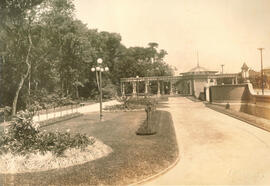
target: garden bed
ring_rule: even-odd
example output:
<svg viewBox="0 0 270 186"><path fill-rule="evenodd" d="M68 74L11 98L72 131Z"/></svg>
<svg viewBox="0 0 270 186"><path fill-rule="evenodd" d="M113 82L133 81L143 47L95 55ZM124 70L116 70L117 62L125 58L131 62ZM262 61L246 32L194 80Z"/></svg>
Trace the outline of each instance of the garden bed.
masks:
<svg viewBox="0 0 270 186"><path fill-rule="evenodd" d="M160 112L156 111L153 111L151 114L151 118L148 122L146 118L145 120L141 125L136 132L137 135L152 135L156 134L159 130L159 126L161 117Z"/></svg>
<svg viewBox="0 0 270 186"><path fill-rule="evenodd" d="M62 156L58 157L52 153L48 152L44 154L38 153L32 153L24 156L22 155L16 155L9 153L0 155L0 174L13 174L29 172L47 171L53 169L65 168L68 167L89 162L107 155L112 152L112 149L100 141L95 139L95 142L82 150L77 148L67 149Z"/></svg>
<svg viewBox="0 0 270 186"><path fill-rule="evenodd" d="M120 105L114 105L105 107L104 110L106 112L124 112L137 111L141 111L145 109L145 105L141 105L131 104L127 107L126 107L122 104L118 104Z"/></svg>
<svg viewBox="0 0 270 186"><path fill-rule="evenodd" d="M69 130L62 132L55 131L47 132L40 130L40 125L32 120L32 113L27 111L20 111L13 118L8 125L0 135L0 174L15 174L29 172L44 171L72 166L94 160L110 153L113 150L94 138L80 133L71 134Z"/></svg>
<svg viewBox="0 0 270 186"><path fill-rule="evenodd" d="M59 122L58 125L53 125L43 128L49 131L55 131L56 127L60 131L65 131L70 128L70 132L86 133L87 134L101 140L105 144L111 147L114 150L107 156L79 165L62 169L57 169L48 171L10 175L0 175L0 184L7 185L7 184L16 185L124 185L134 183L149 177L158 173L170 166L178 158L178 151L174 128L170 113L163 111L158 111L160 116L159 128L156 135L140 136L136 135L137 130L145 119L145 111L141 112L125 112L105 113L103 122L98 122L99 118L98 114L94 113L86 115L63 122Z"/></svg>
<svg viewBox="0 0 270 186"><path fill-rule="evenodd" d="M116 112L123 111L121 112L138 111L145 110L147 104L148 105L153 105L153 106L157 104L158 103L156 98L145 98L147 97L141 98L124 97L120 99L121 104L116 105L108 106L104 108L105 112Z"/></svg>

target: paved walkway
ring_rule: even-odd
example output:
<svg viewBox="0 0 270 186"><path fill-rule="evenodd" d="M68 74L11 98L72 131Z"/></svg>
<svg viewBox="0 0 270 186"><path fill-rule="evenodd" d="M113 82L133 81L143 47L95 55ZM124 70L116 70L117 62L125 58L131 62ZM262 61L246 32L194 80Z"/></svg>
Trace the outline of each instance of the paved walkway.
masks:
<svg viewBox="0 0 270 186"><path fill-rule="evenodd" d="M260 185L258 184L270 185L270 133L243 122L207 108L200 102L193 102L187 98L179 97L169 99L168 106L165 110L170 111L172 116L175 127L180 153L180 160L177 165L165 174L150 182L145 185L178 185L195 184L199 185L206 184L218 184L223 185L236 184L240 185L247 184Z"/></svg>
<svg viewBox="0 0 270 186"><path fill-rule="evenodd" d="M99 111L100 107L100 105L99 103L95 103L95 104L88 105L76 108L71 109L67 109L63 111L53 112L46 114L47 113L34 116L33 119L35 121L42 121L53 118L62 116L76 112L83 113L83 114L92 112ZM112 101L103 102L103 108L105 108L107 106L116 105L114 104L119 104L119 102L115 100L110 100Z"/></svg>

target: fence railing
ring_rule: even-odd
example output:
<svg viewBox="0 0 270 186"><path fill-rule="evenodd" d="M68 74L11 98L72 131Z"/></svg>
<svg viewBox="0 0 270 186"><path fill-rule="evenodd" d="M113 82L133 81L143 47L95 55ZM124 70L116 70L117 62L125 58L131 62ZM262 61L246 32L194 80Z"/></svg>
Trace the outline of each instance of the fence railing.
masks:
<svg viewBox="0 0 270 186"><path fill-rule="evenodd" d="M73 105L69 105L63 106L55 107L39 110L36 111L34 116L33 119L33 120L38 122L50 119L53 119L58 117L62 117L66 115L72 114L78 112L78 110L80 106L80 104L71 104Z"/></svg>

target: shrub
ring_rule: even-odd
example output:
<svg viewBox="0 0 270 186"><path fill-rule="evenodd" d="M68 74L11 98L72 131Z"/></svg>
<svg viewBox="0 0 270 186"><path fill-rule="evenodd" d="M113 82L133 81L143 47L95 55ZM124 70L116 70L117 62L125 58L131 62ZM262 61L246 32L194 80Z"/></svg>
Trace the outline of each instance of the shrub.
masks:
<svg viewBox="0 0 270 186"><path fill-rule="evenodd" d="M155 99L151 98L140 98L122 97L116 97L117 100L123 104L117 105L109 106L104 109L107 110L129 110L140 109L145 108L146 105L150 105L155 111L155 109L157 102Z"/></svg>
<svg viewBox="0 0 270 186"><path fill-rule="evenodd" d="M158 116L156 110L155 104L148 102L145 108L146 114L146 119L137 131L136 134L139 135L151 135L156 133L157 131L157 126L156 126L158 122L157 119Z"/></svg>
<svg viewBox="0 0 270 186"><path fill-rule="evenodd" d="M156 134L158 130L160 117L160 113L159 113L156 111L152 111L151 116L151 117L145 120L140 126L136 132L137 135L151 135Z"/></svg>
<svg viewBox="0 0 270 186"><path fill-rule="evenodd" d="M69 148L84 148L89 145L94 143L94 138L91 139L84 135L80 134L71 135L69 132L63 133L56 132L56 133L51 132L47 133L41 132L39 130L39 123L34 123L32 119L33 115L28 111L21 111L12 119L10 127L6 128L4 132L0 137L0 154L9 152L24 155L30 153L35 153L40 152L44 154L49 151L58 156L63 155L64 151Z"/></svg>
<svg viewBox="0 0 270 186"><path fill-rule="evenodd" d="M94 142L94 138L89 139L89 138L84 135L80 134L76 134L73 136L69 133L68 132L64 133L58 133L60 132L52 133L54 132L50 132L48 133L44 133L41 137L38 143L39 145L38 150L42 153L49 151L58 156L59 156L63 155L64 151L68 149L69 148L79 148L84 149L87 145L95 143Z"/></svg>
<svg viewBox="0 0 270 186"><path fill-rule="evenodd" d="M132 104L143 105L150 105L148 104L152 105L156 105L157 103L157 102L154 98L150 98L144 97L146 98L133 98L128 100L128 104Z"/></svg>

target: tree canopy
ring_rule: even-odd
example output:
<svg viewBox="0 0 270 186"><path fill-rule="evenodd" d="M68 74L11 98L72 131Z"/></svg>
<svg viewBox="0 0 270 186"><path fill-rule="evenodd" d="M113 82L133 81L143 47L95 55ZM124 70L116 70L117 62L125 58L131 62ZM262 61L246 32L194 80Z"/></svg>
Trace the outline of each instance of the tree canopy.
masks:
<svg viewBox="0 0 270 186"><path fill-rule="evenodd" d="M74 6L71 0L4 0L0 5L0 15L1 19L0 24L0 84L1 88L0 95L0 102L1 106L12 106L13 114L19 109L23 109L36 100L39 95L45 96L49 95L68 96L75 99L82 97L90 97L95 95L98 90L96 84L95 74L90 71L91 67L95 66L97 58L102 58L105 65L109 67L110 71L104 74L105 87L119 87L120 79L124 77L147 76L160 76L173 74L173 68L167 64L164 60L167 53L164 49L158 50L158 43L150 42L147 47L125 47L121 42L121 35L117 33L112 33L89 28L79 20L74 17Z"/></svg>

